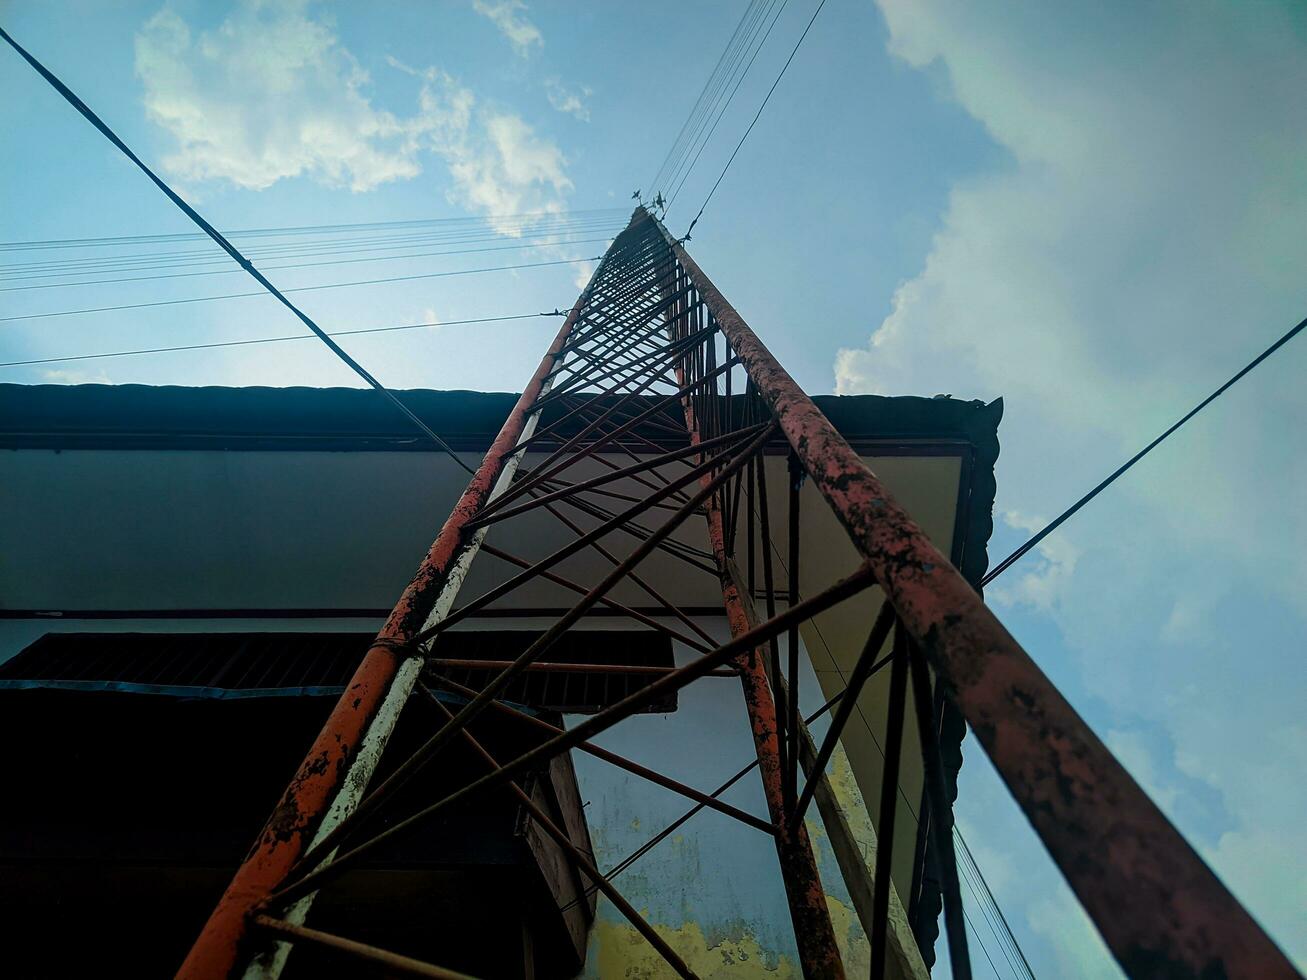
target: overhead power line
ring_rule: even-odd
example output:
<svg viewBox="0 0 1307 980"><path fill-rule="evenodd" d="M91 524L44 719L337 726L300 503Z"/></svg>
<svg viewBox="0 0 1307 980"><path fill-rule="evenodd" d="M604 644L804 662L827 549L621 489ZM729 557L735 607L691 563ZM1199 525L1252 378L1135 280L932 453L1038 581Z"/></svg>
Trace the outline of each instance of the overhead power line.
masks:
<svg viewBox="0 0 1307 980"><path fill-rule="evenodd" d="M51 85L72 106L124 154L178 207L203 231L288 309L362 379L389 400L461 468L470 473L472 469L457 455L447 443L398 398L341 347L309 317L296 306L264 276L230 242L151 170L84 102L42 64L15 41L7 32L0 28L0 36Z"/></svg>
<svg viewBox="0 0 1307 980"><path fill-rule="evenodd" d="M1006 917L993 894L964 837L955 824L952 831L960 845L964 861L959 867L968 865L983 890L983 894L968 880L969 886L988 922L1013 973L1024 977L1028 980L1035 980L1035 975L1023 950L1011 929Z"/></svg>
<svg viewBox="0 0 1307 980"><path fill-rule="evenodd" d="M43 358L6 362L0 362L0 368L38 365L87 360L173 352L190 351L317 339L315 334L303 334L209 343ZM335 337L394 332L450 326L532 319L562 315L559 311L551 312L441 321L339 331L331 331L328 335Z"/></svg>
<svg viewBox="0 0 1307 980"><path fill-rule="evenodd" d="M424 219L407 219L395 221L272 227L236 230L224 233L228 239L261 236L291 236L304 234L437 225L528 223L572 215L625 214L626 208L613 207L495 215ZM211 238L206 232L189 232L73 239L62 239L10 242L0 242L0 250L23 250L47 248L99 247L124 244L177 241L201 241ZM7 33L4 38L21 53Z"/></svg>
<svg viewBox="0 0 1307 980"><path fill-rule="evenodd" d="M995 566L982 580L982 586L991 582L1015 563L1158 446L1260 364L1295 337L1307 327L1307 318L1298 323L1183 416L1115 470L1107 477Z"/></svg>
<svg viewBox="0 0 1307 980"><path fill-rule="evenodd" d="M512 229L510 233L488 227L438 231L424 230L399 234L388 233L342 238L303 238L285 241L270 239L244 250L247 257L299 257L329 254L339 251L374 251L430 245L467 245L506 240L522 243L553 235L599 232L615 228L612 219L550 222L535 225L528 229ZM164 251L85 255L76 257L0 263L0 274L7 279L121 270L210 264L229 260L229 256L210 245L199 248L169 247Z"/></svg>
<svg viewBox="0 0 1307 980"><path fill-rule="evenodd" d="M722 73L724 65L728 57L735 49L737 38L757 6L759 0L751 0L735 29L723 50L677 135L653 178L649 183L649 187L655 190L662 189L662 178L672 163L673 159L682 148L691 126L699 117L702 107L706 106L709 91Z"/></svg>
<svg viewBox="0 0 1307 980"><path fill-rule="evenodd" d="M285 294L340 288L485 273L563 265L586 261L598 261L602 256L580 256L572 258L503 266L420 274L355 281L331 283L277 290L271 294L305 321L309 321L306 315L284 298ZM269 289L261 290L130 304L49 312L16 316L0 317L0 322L8 322L93 313L157 307L268 295ZM261 284L267 281L259 272L251 272ZM314 333L324 337L328 336L313 323ZM253 270L252 264L242 258L249 271Z"/></svg>
<svg viewBox="0 0 1307 980"><path fill-rule="evenodd" d="M685 234L687 240L734 160L750 134L790 65L793 61L818 16L825 5L826 0L820 0L817 6L790 54L767 93L750 123L731 154Z"/></svg>
<svg viewBox="0 0 1307 980"><path fill-rule="evenodd" d="M768 40L787 4L788 0L782 0L771 20L761 40L754 49L743 71L739 73L728 96L719 109L711 126L700 141L693 157L689 159L673 189L667 203L669 210L678 198L681 190L696 166L704 150L711 141L726 112L729 108L758 56Z"/></svg>
<svg viewBox="0 0 1307 980"><path fill-rule="evenodd" d="M652 186L659 191L669 207L676 188L683 182L688 164L697 159L751 66L787 0L752 0L695 105L682 130L684 137L669 155L669 166L656 177ZM765 25L769 25L761 43L757 38Z"/></svg>
<svg viewBox="0 0 1307 980"><path fill-rule="evenodd" d="M590 238L467 249L429 251L383 256L369 256L301 263L294 263L266 266L266 270L300 269L326 266L450 255L458 255L511 250L538 249L547 247L606 242L610 240L605 238ZM17 291L123 283L209 276L236 273L243 270L227 268L218 270L160 273L149 275L12 286L0 286L0 291Z"/></svg>

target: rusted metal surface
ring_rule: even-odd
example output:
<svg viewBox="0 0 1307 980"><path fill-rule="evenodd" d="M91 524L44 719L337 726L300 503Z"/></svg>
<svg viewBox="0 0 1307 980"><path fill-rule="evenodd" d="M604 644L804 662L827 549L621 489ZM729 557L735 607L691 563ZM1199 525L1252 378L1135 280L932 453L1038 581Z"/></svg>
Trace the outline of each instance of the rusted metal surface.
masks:
<svg viewBox="0 0 1307 980"><path fill-rule="evenodd" d="M268 897L269 907L279 908L316 889L343 873L384 842L405 833L451 807L601 733L643 707L699 679L707 671L735 660L743 653L755 649L793 622L808 619L860 593L875 583L869 566L863 565L819 594L808 598L743 634L734 637L710 653L653 682L610 707L586 719L502 766L500 770L475 781L396 823L319 868L309 871Z"/></svg>
<svg viewBox="0 0 1307 980"><path fill-rule="evenodd" d="M314 830L342 788L351 761L382 704L404 658L396 651L407 646L422 628L447 575L467 543L466 526L488 500L508 457L512 454L557 353L570 333L586 295L582 293L444 526L347 687L179 970L179 978L226 978L240 969L249 915L280 884L303 855Z"/></svg>
<svg viewBox="0 0 1307 980"><path fill-rule="evenodd" d="M605 596L601 601L603 605L650 628L667 634L677 641L701 653L710 651L711 647L671 628L665 624L642 612ZM521 568L529 568L533 563L483 542L481 551ZM546 571L540 576L579 595L584 595L590 590L582 585L555 573Z"/></svg>
<svg viewBox="0 0 1307 980"><path fill-rule="evenodd" d="M743 651L736 660L759 765L764 794L775 831L775 842L801 963L806 978L843 978L844 970L817 866L805 824L788 820L792 798L787 790L787 776L782 755L782 734L778 725L778 713L759 648ZM730 559L723 517L714 496L705 500L708 536L718 567L728 624L733 638L749 633L751 625L737 585L730 573ZM683 408L692 444L705 444L715 438L700 431L701 414L690 397L683 399ZM684 388L686 367L678 365L677 376ZM799 620L794 620L788 630L793 637ZM798 604L796 596L792 595L791 609Z"/></svg>
<svg viewBox="0 0 1307 980"><path fill-rule="evenodd" d="M1140 788L1055 687L777 361L679 243L648 214L738 356L808 474L876 576L909 632L921 645L939 677L1124 970L1131 976L1204 977L1234 976L1297 977L1288 960Z"/></svg>
<svg viewBox="0 0 1307 980"><path fill-rule="evenodd" d="M590 592L539 637L458 712L453 722L439 730L397 767L357 808L354 818L385 800L416 775L462 726L473 721L524 667L542 654L596 604L600 596L625 577L656 546L656 538L642 543ZM520 757L505 767L505 772L520 764L525 766L534 754L558 743L560 749L573 747L575 734L617 721L635 707L652 702L664 691L672 691L722 665L728 659L718 650L666 675L570 730L566 735ZM302 895L305 881L316 880L328 872L335 874L346 859L355 860L378 842L480 787L483 781L475 782L414 816L400 822L336 860L329 867L310 872L280 893ZM665 537L687 517L696 512L721 483L743 466L746 459L761 448L771 433L769 428L752 440L682 508L680 513L658 530ZM343 826L316 844L313 853L301 860L298 872L334 847L348 830ZM866 574L860 571L827 591L826 595L838 595L853 582L860 586ZM705 470L701 465L688 472L686 481L698 479Z"/></svg>
<svg viewBox="0 0 1307 980"><path fill-rule="evenodd" d="M528 812L533 820L564 851L579 869L614 905L641 935L654 947L677 974L686 980L698 980L696 976L681 958L602 874L590 860L514 780L506 783L510 792ZM500 771L499 763L465 726L461 731L464 740L483 760L492 772ZM431 700L449 722L455 717L442 702L431 696Z"/></svg>
<svg viewBox="0 0 1307 980"><path fill-rule="evenodd" d="M390 840L489 788L500 787L574 747L587 751L724 813L735 808L595 746L589 739L691 682L723 672L740 675L771 822L731 813L773 834L805 976L843 977L836 938L802 815L813 789L796 801L798 770L804 766L825 819L839 818L821 784L820 762L781 669L798 681L797 625L877 582L903 627L922 649L1126 971L1134 976L1295 976L1287 961L1225 890L757 338L683 249L652 216L639 209L599 267L605 278L592 303L588 286L400 602L183 969L186 976L221 978L238 967L251 913L291 908ZM487 711L514 711L497 700L513 677L525 671L595 671L604 665L552 663L544 658L562 635L600 603L681 639L704 655L676 670L615 664L609 670L651 675L649 684L566 731L539 721L543 741L470 783L336 849L455 738L473 739L466 726ZM419 644L538 577L579 594L577 602L511 662L430 659L428 665L501 667L442 727L336 825L322 815L337 797L369 727L416 659ZM569 543L538 560L494 552L521 570L454 611L443 590L486 531L529 512L551 514L573 535ZM810 477L865 562L854 575L806 601L797 594L800 499L795 482ZM732 638L721 644L638 575L639 562L657 551L719 576ZM792 451L786 609L777 613L761 451L778 430ZM640 587L697 640L611 599L611 590L624 581ZM882 948L890 902L888 833L871 902L870 933ZM590 588L568 580L553 568L588 547L612 567ZM689 448L667 451L645 435L645 426L678 435L667 409L681 404ZM767 619L759 623L753 604L755 504L760 524ZM742 505L746 507L750 576L743 592L733 558ZM676 528L700 514L707 519L711 554L672 536ZM955 963L966 969L965 938L955 889L947 916ZM515 454L528 442L543 449L546 459L509 488ZM623 910L633 912L580 852L577 865ZM603 477L567 479L568 468L588 459L609 470ZM624 558L600 541L610 533L637 540ZM900 713L908 663L901 655L892 680ZM545 406L557 418L532 437L529 428ZM736 403L732 370L745 374L744 397ZM936 745L922 739L928 781ZM782 665L777 638L789 632L789 658ZM918 660L913 656L913 694L921 697ZM857 676L874 671L871 649ZM585 529L562 510L596 522ZM294 921L262 929L301 929ZM940 852L952 872L951 847Z"/></svg>
<svg viewBox="0 0 1307 980"><path fill-rule="evenodd" d="M798 721L799 758L806 781L805 796L809 790L817 806L830 849L835 858L865 934L869 937L875 932L874 893L872 876L867 865L866 849L870 845L874 854L878 849L876 834L856 786L852 790L867 822L861 825L861 835L855 834L845 810L849 802L837 796L825 771L826 762L835 751L836 738L824 743L825 757L821 756L808 728L811 723L837 705L839 710L850 704L855 696L851 686L839 692L814 713ZM894 970L891 976L928 980L929 974L908 924L907 915L895 891L891 887L887 951ZM736 563L732 560L727 567L741 597L744 610L751 627L761 621ZM883 602L881 613L874 624L865 648L880 648L893 622L892 607ZM768 678L777 701L787 706L792 696L786 681L778 669L769 672ZM873 675L891 661L888 656L871 666L867 674ZM792 823L803 822L803 812L801 808L788 816ZM834 732L836 719L832 719L830 732Z"/></svg>
<svg viewBox="0 0 1307 980"><path fill-rule="evenodd" d="M707 442L702 446L697 444L663 453L628 466L619 468L601 476L571 484L559 490L541 495L528 503L507 509L489 508L472 525L478 526L503 520L555 500L620 479L690 455L698 454L707 448L714 448L736 441L740 436L735 432L729 432Z"/></svg>
<svg viewBox="0 0 1307 980"><path fill-rule="evenodd" d="M577 749L689 798L769 834L774 834L774 827L769 823L655 770L649 768L591 742L582 742L575 745ZM529 715L497 699L491 705L495 710L552 736L562 735L565 730L533 715ZM443 677L433 679L437 685L467 697L475 697L478 691Z"/></svg>
<svg viewBox="0 0 1307 980"><path fill-rule="evenodd" d="M759 770L770 815L776 830L776 847L804 973L808 978L842 978L845 974L823 889L805 823L792 824L788 819L781 766L776 706L760 658L762 651L756 648L740 655L737 661L759 763ZM732 635L740 636L749 631L734 584L726 582L723 591Z"/></svg>
<svg viewBox="0 0 1307 980"><path fill-rule="evenodd" d="M781 764L777 710L762 662L763 648L754 648L741 653L736 661L759 762L759 770L771 819L776 829L776 847L805 976L811 978L841 978L845 975L818 870L805 825L789 821ZM733 638L749 633L750 626L737 585L728 573L722 517L715 508L708 513L709 536L721 564L723 598Z"/></svg>

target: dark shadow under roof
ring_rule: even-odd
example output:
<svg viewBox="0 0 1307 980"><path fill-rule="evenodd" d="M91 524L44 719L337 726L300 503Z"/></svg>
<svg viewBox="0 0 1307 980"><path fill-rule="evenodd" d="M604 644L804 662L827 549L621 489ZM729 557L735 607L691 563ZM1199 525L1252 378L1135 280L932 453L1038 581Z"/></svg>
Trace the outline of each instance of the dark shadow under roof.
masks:
<svg viewBox="0 0 1307 980"><path fill-rule="evenodd" d="M130 385L0 385L0 449L101 450L353 451L430 452L435 448L396 408L369 388L194 387ZM960 570L974 585L985 572L995 490L993 471L999 448L997 430L1004 403L909 396L819 395L812 398L836 428L857 447L873 443L954 443L970 458L970 482L967 539L975 543L960 558ZM485 452L518 399L518 394L414 389L395 391L404 403L456 450ZM653 442L669 445L665 430L650 429L645 435ZM677 406L669 403L670 420L682 425Z"/></svg>
<svg viewBox="0 0 1307 980"><path fill-rule="evenodd" d="M0 385L0 448L127 448L430 451L431 445L395 408L371 390L350 388L194 387L129 385ZM972 444L984 455L997 456L997 426L1002 414L1002 400L989 403L940 398L821 395L813 399L836 427L849 439L959 440ZM485 451L518 398L517 394L415 389L395 393L429 426L458 449Z"/></svg>

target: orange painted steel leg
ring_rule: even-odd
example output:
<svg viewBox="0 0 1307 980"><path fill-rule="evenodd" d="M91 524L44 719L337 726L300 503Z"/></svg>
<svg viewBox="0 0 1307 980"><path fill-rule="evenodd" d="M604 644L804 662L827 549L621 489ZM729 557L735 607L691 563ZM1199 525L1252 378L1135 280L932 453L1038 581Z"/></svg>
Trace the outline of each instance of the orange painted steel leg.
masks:
<svg viewBox="0 0 1307 980"><path fill-rule="evenodd" d="M178 977L212 980L237 975L246 956L250 916L283 881L310 844L313 834L342 789L360 745L383 704L404 658L400 653L422 629L436 599L471 538L467 527L489 498L506 462L512 455L557 354L572 329L585 298L582 294L440 533L363 660L180 969Z"/></svg>

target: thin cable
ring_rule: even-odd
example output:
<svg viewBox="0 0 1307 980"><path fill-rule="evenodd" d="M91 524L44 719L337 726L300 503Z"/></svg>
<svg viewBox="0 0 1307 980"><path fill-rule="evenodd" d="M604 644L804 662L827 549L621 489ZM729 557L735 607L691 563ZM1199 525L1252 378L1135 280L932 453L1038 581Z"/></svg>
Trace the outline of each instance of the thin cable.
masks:
<svg viewBox="0 0 1307 980"><path fill-rule="evenodd" d="M1006 945L1016 953L1022 964L1022 972L1030 980L1035 980L1035 975L1002 910L960 830L955 825L953 829L957 841L961 844L966 861L983 888L989 904L997 914L1006 935Z"/></svg>
<svg viewBox="0 0 1307 980"><path fill-rule="evenodd" d="M683 129L683 140L670 156L669 167L656 178L656 188L661 193L675 183L675 175L691 151L707 120L711 117L723 91L728 87L737 69L743 51L751 45L757 24L766 14L759 0L753 0L748 6L720 59L717 67L707 83ZM769 5L775 0L766 0Z"/></svg>
<svg viewBox="0 0 1307 980"><path fill-rule="evenodd" d="M717 129L761 51L768 41L773 30L787 6L788 0L782 0L765 33L753 52L743 71L739 75L728 97L718 113L710 129L699 144L698 149L681 176L668 202L668 209L674 204L686 182L696 166L704 150L711 141Z"/></svg>
<svg viewBox="0 0 1307 980"><path fill-rule="evenodd" d="M588 244L612 241L607 238L591 238L466 249L430 251L383 256L369 256L302 263L290 263L264 267L270 270L315 268L314 267L430 257L435 256L469 254L509 250L537 249L563 245ZM232 274L243 270L227 269L163 273L150 275L15 286L0 286L0 291L20 291L144 281L150 281Z"/></svg>
<svg viewBox="0 0 1307 980"><path fill-rule="evenodd" d="M310 318L291 302L238 251L235 247L149 168L82 100L12 38L4 29L0 27L0 34L58 93L138 167L162 192L269 292L282 303L368 384L383 394L458 465L470 474L474 472L452 449L449 445L397 397L333 340Z"/></svg>
<svg viewBox="0 0 1307 980"><path fill-rule="evenodd" d="M316 334L325 340L328 335L288 300L284 294L406 281L561 265L587 261L598 261L603 256L583 256L573 258L503 266L324 284L276 290L274 286L272 295L290 309ZM0 317L0 322L8 322L121 310L138 309L261 296L268 294L264 290L177 299L173 300L59 311L16 316ZM361 376L367 373L342 350L328 341L329 346ZM261 284L268 281L255 269L252 273ZM253 266L245 260L248 272L253 270Z"/></svg>
<svg viewBox="0 0 1307 980"><path fill-rule="evenodd" d="M982 580L981 586L987 585L1032 549L1165 440L1265 360L1295 337L1307 327L1307 319L1304 319L1286 333L1182 417L1119 467L1111 474L995 566Z"/></svg>
<svg viewBox="0 0 1307 980"><path fill-rule="evenodd" d="M701 117L694 124L688 142L675 164L665 176L662 188L670 192L678 183L678 177L703 137L704 131L718 116L723 94L733 90L740 77L740 66L753 46L759 30L771 16L776 0L768 0L767 6L758 8L756 14L751 11L751 21L746 27L741 43L731 54L727 69L716 85ZM670 208L670 199L667 204Z"/></svg>
<svg viewBox="0 0 1307 980"><path fill-rule="evenodd" d="M543 235L506 239L500 236L467 238L427 237L389 241L364 239L361 243L329 244L261 249L246 256L253 259L300 260L344 254L405 252L424 247L456 248L509 242L520 245L546 242L549 235L612 235L608 227L573 226ZM54 281L71 277L117 275L196 268L209 268L229 261L225 254L210 249L207 254L179 253L170 257L137 257L39 269L18 269L0 272L0 281Z"/></svg>
<svg viewBox="0 0 1307 980"><path fill-rule="evenodd" d="M224 233L229 238L267 236L289 236L319 232L343 232L357 230L423 226L436 224L491 223L501 224L512 219L521 219L516 223L527 224L533 219L550 220L570 215L595 214L626 214L624 207L571 209L554 212L526 212L514 214L425 219L407 219L384 222L372 222L295 226L276 226L264 228L235 230ZM129 243L203 240L209 237L206 233L171 233L160 234L73 239L42 240L19 242L0 242L0 250L31 250L47 248L103 247ZM5 38L21 52L6 33Z"/></svg>
<svg viewBox="0 0 1307 980"><path fill-rule="evenodd" d="M223 342L67 356L8 362L0 362L0 368L35 365L160 353L200 350L292 341L317 339L314 333ZM360 335L468 324L475 324L537 318L547 316L564 315L559 312L441 321L329 332L331 337Z"/></svg>
<svg viewBox="0 0 1307 980"><path fill-rule="evenodd" d="M301 257L325 254L343 250L372 251L432 244L456 245L500 241L508 238L520 242L535 240L547 235L598 232L613 226L610 219L585 221L568 221L541 223L529 229L513 229L510 234L487 227L454 231L422 231L397 235L388 234L359 237L303 239L280 242L270 238L267 244L256 244L244 251L247 257ZM209 243L200 249L181 249L172 247L165 251L90 256L0 264L0 274L9 279L38 274L54 276L85 271L117 271L123 267L171 266L211 263L228 257Z"/></svg>
<svg viewBox="0 0 1307 980"><path fill-rule="evenodd" d="M723 94L731 90L740 73L740 66L753 46L761 26L767 21L777 0L767 0L766 7L760 6L756 10L750 9L750 22L746 25L741 41L730 55L725 71L716 82L699 118L692 125L689 140L672 168L665 176L664 189L671 188L678 183L678 176L702 136L705 129L716 116Z"/></svg>
<svg viewBox="0 0 1307 980"><path fill-rule="evenodd" d="M1015 975L1016 968L1011 957L1000 936L993 917L985 904L981 902L981 894L972 877L972 873L964 860L958 863L960 879L966 886L976 904L979 908L991 935L999 946L1000 952L1006 962L1010 974ZM996 977L1002 978L995 967L995 963L986 950L986 957L994 971ZM980 942L980 935L968 915L967 920L976 934L977 941Z"/></svg>
<svg viewBox="0 0 1307 980"><path fill-rule="evenodd" d="M962 908L963 916L967 926L969 926L976 944L981 948L987 960L994 975L997 980L1001 980L1000 976L981 936L976 929L972 920L964 905Z"/></svg>
<svg viewBox="0 0 1307 980"><path fill-rule="evenodd" d="M662 163L649 184L650 189L658 190L660 181L666 171L673 156L681 147L691 123L698 113L707 96L708 91L719 74L725 61L735 45L737 37L759 0L751 0L740 19L697 98Z"/></svg>
<svg viewBox="0 0 1307 980"><path fill-rule="evenodd" d="M688 240L691 232L711 200L741 148L753 129L770 99L793 60L819 14L825 5L826 0L821 0L807 24L748 127L733 151L685 234L684 239Z"/></svg>

